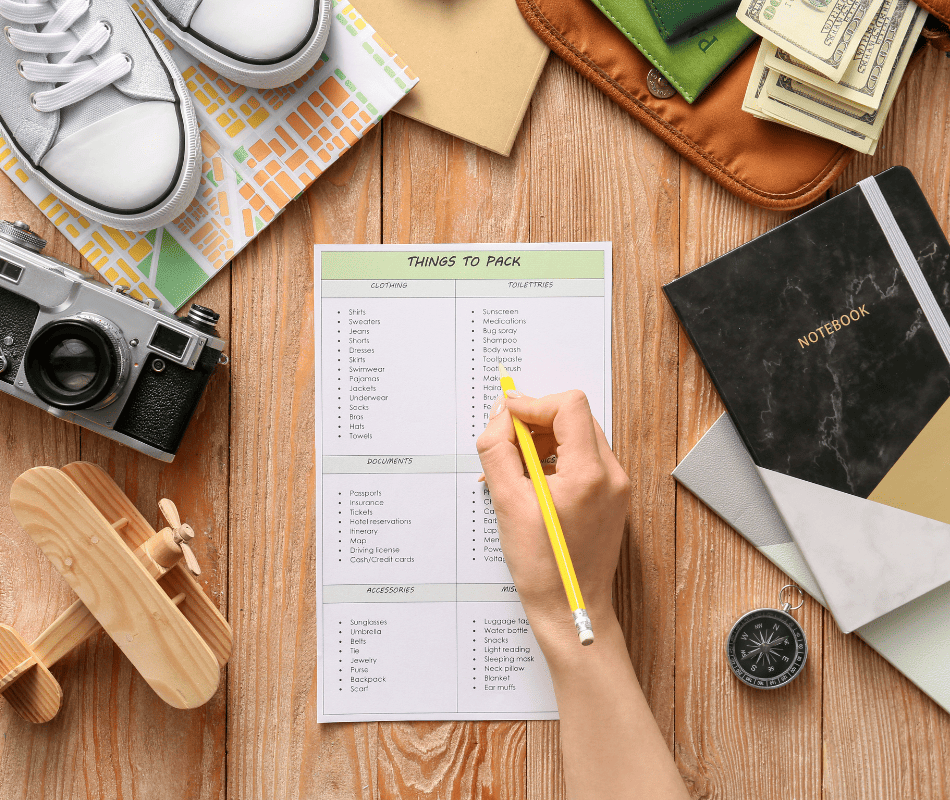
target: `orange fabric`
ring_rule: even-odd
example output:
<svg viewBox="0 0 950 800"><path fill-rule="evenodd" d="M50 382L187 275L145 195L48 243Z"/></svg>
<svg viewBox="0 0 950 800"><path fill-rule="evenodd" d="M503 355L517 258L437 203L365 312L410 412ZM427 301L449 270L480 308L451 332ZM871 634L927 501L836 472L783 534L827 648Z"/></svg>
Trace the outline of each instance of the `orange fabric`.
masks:
<svg viewBox="0 0 950 800"><path fill-rule="evenodd" d="M939 19L946 24L950 22L950 0L915 0L917 4Z"/></svg>
<svg viewBox="0 0 950 800"><path fill-rule="evenodd" d="M635 47L589 0L517 0L520 10L530 25L556 54L688 160L741 199L766 208L785 209L799 208L819 199L852 159L855 151L830 141L754 117L740 109L756 57L757 43L753 45L690 106L678 93L667 99L656 99L647 88L646 76L652 66ZM945 21L950 15L950 0L930 0L931 11L939 8Z"/></svg>

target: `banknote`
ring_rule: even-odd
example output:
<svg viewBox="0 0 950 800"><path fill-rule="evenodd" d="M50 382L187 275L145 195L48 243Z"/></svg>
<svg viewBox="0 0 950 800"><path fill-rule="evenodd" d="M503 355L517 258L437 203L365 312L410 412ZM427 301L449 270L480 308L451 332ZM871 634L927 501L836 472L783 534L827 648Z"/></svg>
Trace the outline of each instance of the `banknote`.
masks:
<svg viewBox="0 0 950 800"><path fill-rule="evenodd" d="M856 105L841 97L824 91L776 71L772 71L766 83L766 94L773 99L851 130L878 139L880 133L918 36L926 18L926 12L918 7L913 12L911 23L907 27L897 49L897 57L892 69L886 78L884 90L879 108L872 110Z"/></svg>
<svg viewBox="0 0 950 800"><path fill-rule="evenodd" d="M780 122L781 124L791 127L799 127L781 119L776 119L766 114L761 108L759 102L760 96L765 97L765 86L770 73L769 68L764 66L764 55L762 51L763 39L747 90L743 100L742 109L760 119Z"/></svg>
<svg viewBox="0 0 950 800"><path fill-rule="evenodd" d="M742 109L760 118L768 119L759 106L759 97L765 94L765 85L771 71L766 65L765 60L767 56L766 47L767 41L761 40L750 80L742 104Z"/></svg>
<svg viewBox="0 0 950 800"><path fill-rule="evenodd" d="M878 109L889 77L893 70L900 52L899 44L904 38L908 29L915 19L915 13L919 8L913 0L886 0L862 38L854 57L838 83L831 80L785 51L768 42L765 64L771 68L788 76L810 84L818 89L841 97L855 104L871 110Z"/></svg>
<svg viewBox="0 0 950 800"><path fill-rule="evenodd" d="M748 27L775 45L832 80L839 81L850 64L865 32L885 0L742 0L736 17Z"/></svg>
<svg viewBox="0 0 950 800"><path fill-rule="evenodd" d="M758 96L757 103L761 114L766 118L845 145L861 153L872 154L876 151L878 139L868 134L857 131L848 126L829 119L820 110L796 108L783 101L770 96L766 89ZM775 81L781 76L765 66L770 73L766 78L766 85Z"/></svg>
<svg viewBox="0 0 950 800"><path fill-rule="evenodd" d="M816 115L798 110L768 96L767 85L779 75L765 64L766 53L764 40L760 47L749 84L741 108L757 117L811 133L837 142L862 152L872 154L876 148L876 140L843 127L826 122Z"/></svg>
<svg viewBox="0 0 950 800"><path fill-rule="evenodd" d="M766 90L768 97L804 111L812 112L824 118L874 138L878 137L887 113L881 113L881 109L869 110L849 104L846 100L823 92L779 73L773 71L766 85Z"/></svg>
<svg viewBox="0 0 950 800"><path fill-rule="evenodd" d="M913 6L909 23L895 49L895 58L889 73L883 80L884 86L879 107L873 110L856 104L785 74L771 65L775 50L765 40L761 45L742 107L759 118L767 119L835 141L867 154L874 154L885 121L898 90L902 78L927 15L923 9Z"/></svg>

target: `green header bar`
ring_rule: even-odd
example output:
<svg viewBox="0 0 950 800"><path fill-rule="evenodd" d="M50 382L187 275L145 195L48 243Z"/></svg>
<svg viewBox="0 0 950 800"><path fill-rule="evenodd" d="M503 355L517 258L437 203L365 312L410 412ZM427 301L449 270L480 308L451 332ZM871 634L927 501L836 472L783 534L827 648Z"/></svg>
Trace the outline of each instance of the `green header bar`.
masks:
<svg viewBox="0 0 950 800"><path fill-rule="evenodd" d="M605 279L604 250L458 250L446 249L423 251L399 250L375 251L322 251L322 280L372 279L377 280L400 280L415 279L438 280L462 280L483 279L504 280Z"/></svg>

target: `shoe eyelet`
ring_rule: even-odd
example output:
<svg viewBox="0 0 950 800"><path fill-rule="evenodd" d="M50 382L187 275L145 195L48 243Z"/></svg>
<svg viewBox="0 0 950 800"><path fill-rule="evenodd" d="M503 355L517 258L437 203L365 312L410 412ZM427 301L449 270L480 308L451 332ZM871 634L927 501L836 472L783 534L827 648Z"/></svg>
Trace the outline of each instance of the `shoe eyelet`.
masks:
<svg viewBox="0 0 950 800"><path fill-rule="evenodd" d="M27 79L23 69L23 63L22 59L17 59L15 65L17 70L19 74L22 78Z"/></svg>
<svg viewBox="0 0 950 800"><path fill-rule="evenodd" d="M9 43L13 46L12 40L10 34L11 26L4 26L3 31L4 35Z"/></svg>
<svg viewBox="0 0 950 800"><path fill-rule="evenodd" d="M108 21L104 19L99 19L98 23L106 28L111 37L113 30L112 25Z"/></svg>
<svg viewBox="0 0 950 800"><path fill-rule="evenodd" d="M125 61L130 65L130 69L134 67L134 61L131 55L123 52L121 54Z"/></svg>
<svg viewBox="0 0 950 800"><path fill-rule="evenodd" d="M31 93L30 98L30 103L32 108L39 113L44 113L37 106L35 101L36 93Z"/></svg>

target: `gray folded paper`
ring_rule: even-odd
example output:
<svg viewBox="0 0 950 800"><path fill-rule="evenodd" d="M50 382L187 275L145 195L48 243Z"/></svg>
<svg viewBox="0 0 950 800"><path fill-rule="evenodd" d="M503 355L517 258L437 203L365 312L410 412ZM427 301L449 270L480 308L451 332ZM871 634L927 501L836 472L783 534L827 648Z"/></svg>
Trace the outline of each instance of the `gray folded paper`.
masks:
<svg viewBox="0 0 950 800"><path fill-rule="evenodd" d="M673 476L741 534L823 606L827 604L815 579L785 526L731 420L724 413L673 471ZM950 710L950 584L944 584L858 628L855 633L945 710Z"/></svg>

